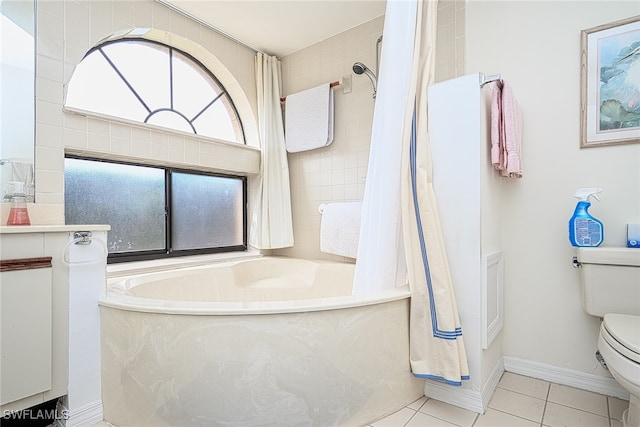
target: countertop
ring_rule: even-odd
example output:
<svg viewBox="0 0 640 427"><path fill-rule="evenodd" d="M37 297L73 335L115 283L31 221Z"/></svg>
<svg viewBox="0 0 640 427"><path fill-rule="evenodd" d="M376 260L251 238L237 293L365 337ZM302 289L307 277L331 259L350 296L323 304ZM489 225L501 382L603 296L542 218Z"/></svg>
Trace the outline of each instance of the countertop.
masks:
<svg viewBox="0 0 640 427"><path fill-rule="evenodd" d="M37 233L63 232L86 231L110 231L110 225L30 225L28 226L0 226L0 234Z"/></svg>

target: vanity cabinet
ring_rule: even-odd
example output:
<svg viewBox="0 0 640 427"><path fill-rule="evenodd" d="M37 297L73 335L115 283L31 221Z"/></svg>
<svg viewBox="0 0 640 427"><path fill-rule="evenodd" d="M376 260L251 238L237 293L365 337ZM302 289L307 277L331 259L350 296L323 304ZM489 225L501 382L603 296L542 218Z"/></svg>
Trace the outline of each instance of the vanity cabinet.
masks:
<svg viewBox="0 0 640 427"><path fill-rule="evenodd" d="M67 394L68 363L68 266L62 262L63 252L69 240L69 232L57 232L51 227L0 227L0 361L0 408L2 412L22 410Z"/></svg>
<svg viewBox="0 0 640 427"><path fill-rule="evenodd" d="M105 240L108 226L68 226L43 225L39 226L0 226L0 413L19 411L69 394L70 368L70 330L69 326L70 311L82 311L84 302L70 302L70 278L74 274L78 277L77 268L65 262L65 252L69 253L75 231L101 231ZM80 344L76 344L74 356L77 364L86 356ZM86 321L74 313L74 330L81 329ZM104 265L92 265L80 264L81 268L97 269L104 276ZM87 287L88 282L84 279L78 281L76 293Z"/></svg>

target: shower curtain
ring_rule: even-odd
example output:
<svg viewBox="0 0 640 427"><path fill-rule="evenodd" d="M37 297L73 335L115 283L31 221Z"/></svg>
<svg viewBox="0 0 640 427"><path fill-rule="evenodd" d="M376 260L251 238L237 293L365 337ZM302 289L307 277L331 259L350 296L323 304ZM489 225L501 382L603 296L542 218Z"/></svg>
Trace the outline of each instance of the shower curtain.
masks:
<svg viewBox="0 0 640 427"><path fill-rule="evenodd" d="M277 58L261 53L257 53L255 61L259 134L261 146L261 170L255 205L251 221L250 244L259 249L272 249L293 246L294 242L291 207L289 173L280 100L281 92L281 65Z"/></svg>
<svg viewBox="0 0 640 427"><path fill-rule="evenodd" d="M406 283L406 266L402 236L401 209L401 173L404 129L407 125L405 112L409 102L411 67L415 30L409 23L415 22L416 6L414 1L396 1L387 1L384 28L384 41L382 49L372 129L369 160L363 200L362 215L355 270L353 293L362 295L371 294Z"/></svg>
<svg viewBox="0 0 640 427"><path fill-rule="evenodd" d="M384 30L385 44L394 48L386 51L383 44L378 97L374 113L369 168L363 203L363 216L354 284L354 293L366 293L395 286L398 280L390 280L391 273L406 269L411 292L410 329L410 363L415 376L444 382L453 385L461 385L463 380L469 379L468 366L449 268L439 222L435 195L433 191L427 122L427 87L433 81L435 54L437 1L400 1L388 0ZM386 180L389 191L379 191L378 184L372 177ZM391 124L387 115L395 108L401 111L401 120L394 114ZM386 240L381 241L377 233L382 230ZM403 91L402 96L389 91ZM382 276L377 279L371 272ZM392 126L394 131L385 133ZM376 212L376 208L387 212Z"/></svg>

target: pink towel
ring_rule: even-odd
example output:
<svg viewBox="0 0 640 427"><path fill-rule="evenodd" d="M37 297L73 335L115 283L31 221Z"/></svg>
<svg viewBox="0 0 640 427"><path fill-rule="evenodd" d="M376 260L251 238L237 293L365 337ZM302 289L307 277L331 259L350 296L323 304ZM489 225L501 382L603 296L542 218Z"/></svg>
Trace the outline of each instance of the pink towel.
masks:
<svg viewBox="0 0 640 427"><path fill-rule="evenodd" d="M497 81L493 86L491 108L491 160L495 169L500 170L506 170L504 159L504 147L501 133L503 128L502 123L502 86L501 81Z"/></svg>
<svg viewBox="0 0 640 427"><path fill-rule="evenodd" d="M491 160L494 168L500 171L502 176L519 178L523 176L522 169L522 114L518 103L511 87L507 82L500 80L495 83L492 94L491 117Z"/></svg>

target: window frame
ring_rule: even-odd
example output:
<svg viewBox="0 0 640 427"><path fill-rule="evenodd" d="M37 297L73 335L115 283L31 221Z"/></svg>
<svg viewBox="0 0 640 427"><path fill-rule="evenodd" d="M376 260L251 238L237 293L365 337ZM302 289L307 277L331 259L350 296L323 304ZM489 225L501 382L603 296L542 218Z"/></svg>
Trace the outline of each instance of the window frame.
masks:
<svg viewBox="0 0 640 427"><path fill-rule="evenodd" d="M238 123L242 141L230 141L216 138L211 136L199 134L194 130L194 132L186 132L182 130L158 125L129 118L112 115L67 105L66 98L66 94L63 104L63 111L78 113L87 116L100 118L144 127L145 128L155 129L166 132L173 132L194 137L217 141L229 144L234 144L247 146L247 141L246 134L243 122L234 101L229 92L213 72L194 56L188 52L164 42L140 37L125 37L121 38L106 40L94 46L85 53L79 62L82 62L86 57L105 46L123 42L135 42L143 44L153 44L161 46L169 50L168 56L171 62L174 50L175 51L192 61L221 89L221 93L210 105L218 101L222 102L220 98L226 98ZM137 92L129 85L127 80L124 78L125 83L134 96L138 97ZM107 62L113 66L117 74L123 78L119 70L107 58ZM170 86L169 90L173 93L173 81L169 81ZM175 111L177 114L182 115L182 113ZM69 78L73 79L73 75ZM194 126L189 122L192 127Z"/></svg>
<svg viewBox="0 0 640 427"><path fill-rule="evenodd" d="M66 153L65 158L135 166L160 169L164 171L164 200L165 230L164 249L109 253L107 257L107 264L165 259L180 257L228 252L247 251L248 247L248 181L246 176L206 171L176 167L168 165L161 165L86 156ZM240 180L242 184L242 228L243 233L241 245L176 250L172 248L171 234L172 228L171 195L172 191L171 184L171 173L178 173L236 179Z"/></svg>

